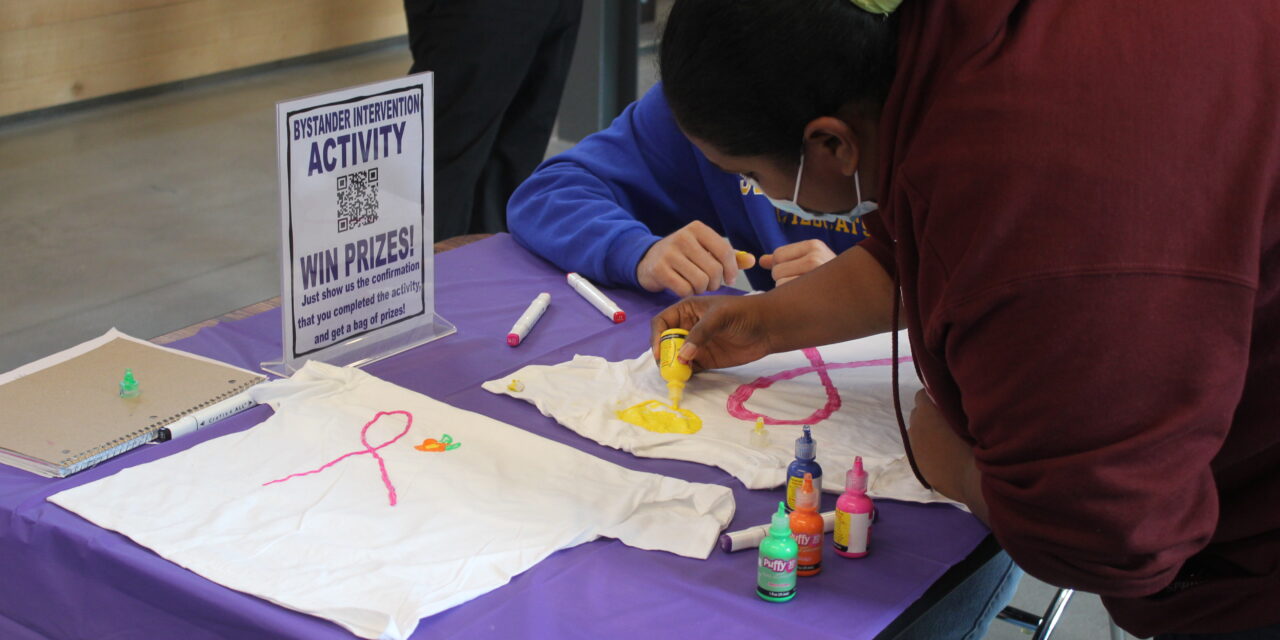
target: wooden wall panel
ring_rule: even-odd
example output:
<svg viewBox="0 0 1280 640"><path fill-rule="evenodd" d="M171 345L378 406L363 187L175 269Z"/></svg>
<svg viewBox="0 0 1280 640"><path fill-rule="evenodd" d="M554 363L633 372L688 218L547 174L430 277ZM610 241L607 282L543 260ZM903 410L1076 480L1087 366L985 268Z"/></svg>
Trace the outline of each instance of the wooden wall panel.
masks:
<svg viewBox="0 0 1280 640"><path fill-rule="evenodd" d="M11 114L333 49L404 34L406 30L402 0L6 0L6 12L0 12L0 116Z"/></svg>
<svg viewBox="0 0 1280 640"><path fill-rule="evenodd" d="M27 28L137 10L164 5L189 2L192 0L5 0L4 12L0 12L0 32Z"/></svg>

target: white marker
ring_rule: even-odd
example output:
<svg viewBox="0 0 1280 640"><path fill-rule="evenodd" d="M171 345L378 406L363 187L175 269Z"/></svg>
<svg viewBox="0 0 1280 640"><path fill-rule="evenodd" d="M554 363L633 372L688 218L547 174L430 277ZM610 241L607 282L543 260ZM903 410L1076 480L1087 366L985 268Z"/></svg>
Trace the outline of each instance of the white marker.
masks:
<svg viewBox="0 0 1280 640"><path fill-rule="evenodd" d="M576 273L567 273L567 279L570 286L602 313L616 323L622 323L626 318L626 313L615 304L606 296L587 280Z"/></svg>
<svg viewBox="0 0 1280 640"><path fill-rule="evenodd" d="M768 533L769 524L764 524L733 532L728 532L721 535L719 539L719 547L726 552L733 552L758 547L760 543ZM831 533L835 528L835 510L822 513L824 525L824 532Z"/></svg>
<svg viewBox="0 0 1280 640"><path fill-rule="evenodd" d="M160 442L164 442L196 431L208 425L230 417L257 405L247 390L236 395L199 410L187 415L159 430L156 440Z"/></svg>
<svg viewBox="0 0 1280 640"><path fill-rule="evenodd" d="M507 337L507 345L514 347L519 345L542 316L550 304L551 298L549 293L543 292L536 297L518 319L511 329Z"/></svg>

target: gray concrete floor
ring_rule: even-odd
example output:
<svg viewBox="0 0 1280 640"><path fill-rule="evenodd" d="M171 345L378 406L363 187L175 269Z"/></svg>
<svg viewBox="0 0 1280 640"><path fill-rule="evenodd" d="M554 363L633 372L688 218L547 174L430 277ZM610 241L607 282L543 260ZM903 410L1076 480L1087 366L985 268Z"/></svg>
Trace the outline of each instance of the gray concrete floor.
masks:
<svg viewBox="0 0 1280 640"><path fill-rule="evenodd" d="M394 44L341 57L202 81L154 95L29 118L0 120L0 269L0 372L96 336L113 326L143 339L159 335L279 294L278 205L274 133L274 105L277 101L403 75L411 63L404 45ZM1108 620L1096 595L1076 594L1053 638L1065 640L1108 638ZM1055 590L1037 580L1025 578L1013 604L1029 611L1041 613ZM1014 640L1029 636L1011 625L995 621L987 639ZM641 58L641 92L657 79L651 54ZM549 154L568 148L568 143L553 140Z"/></svg>

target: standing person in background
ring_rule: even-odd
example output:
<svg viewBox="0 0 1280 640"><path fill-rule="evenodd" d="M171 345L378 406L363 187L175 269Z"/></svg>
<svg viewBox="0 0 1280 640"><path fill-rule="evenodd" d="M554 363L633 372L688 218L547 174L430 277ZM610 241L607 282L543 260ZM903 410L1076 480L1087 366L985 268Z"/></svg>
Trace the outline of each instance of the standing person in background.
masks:
<svg viewBox="0 0 1280 640"><path fill-rule="evenodd" d="M413 62L410 73L434 71L434 140L435 192L434 225L435 241L470 233L492 233L506 230L506 203L511 194L544 157L556 117L576 41L582 6L581 0L404 0Z"/></svg>

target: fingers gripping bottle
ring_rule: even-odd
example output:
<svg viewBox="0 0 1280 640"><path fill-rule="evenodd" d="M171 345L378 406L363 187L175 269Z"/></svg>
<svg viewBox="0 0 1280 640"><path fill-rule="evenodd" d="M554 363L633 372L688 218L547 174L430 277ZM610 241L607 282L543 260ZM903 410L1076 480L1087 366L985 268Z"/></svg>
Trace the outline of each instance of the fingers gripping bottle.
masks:
<svg viewBox="0 0 1280 640"><path fill-rule="evenodd" d="M795 596L798 546L792 537L784 504L780 502L777 511L772 517L768 534L759 546L757 581L757 595L766 601L775 602L787 602Z"/></svg>
<svg viewBox="0 0 1280 640"><path fill-rule="evenodd" d="M810 426L806 425L803 428L803 435L795 441L795 460L789 465L787 473L788 479L787 483L786 504L788 513L795 508L797 493L803 483L804 475L809 472L812 476L816 495L821 495L822 479L822 468L815 460L816 452L816 443L810 434Z"/></svg>
<svg viewBox="0 0 1280 640"><path fill-rule="evenodd" d="M821 571L821 561L824 533L824 518L818 511L820 495L814 489L811 473L805 473L803 484L796 498L796 509L791 512L789 524L798 547L797 564L797 575L804 577L816 575Z"/></svg>
<svg viewBox="0 0 1280 640"><path fill-rule="evenodd" d="M677 357L680 350L687 340L688 331L683 329L669 329L661 334L659 338L659 371L661 376L667 383L670 403L673 409L678 409L685 385L691 376L692 370L689 364L680 362Z"/></svg>
<svg viewBox="0 0 1280 640"><path fill-rule="evenodd" d="M867 556L872 515L874 508L872 500L866 495L867 483L867 476L860 457L855 457L854 465L846 474L845 491L836 502L835 526L833 534L833 543L836 554L843 557L857 558Z"/></svg>

